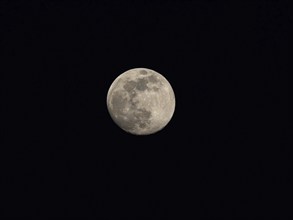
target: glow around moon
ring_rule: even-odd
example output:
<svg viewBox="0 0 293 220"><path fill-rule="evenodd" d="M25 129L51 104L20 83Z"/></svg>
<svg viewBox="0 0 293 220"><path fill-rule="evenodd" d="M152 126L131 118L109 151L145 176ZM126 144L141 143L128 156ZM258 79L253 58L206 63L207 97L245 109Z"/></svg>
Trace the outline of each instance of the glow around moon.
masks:
<svg viewBox="0 0 293 220"><path fill-rule="evenodd" d="M157 132L165 127L171 119L175 110L175 97L174 92L170 84L165 77L153 70L145 68L134 68L123 73L116 78L108 90L107 99L107 106L111 117L118 126L125 131L137 135L148 135Z"/></svg>

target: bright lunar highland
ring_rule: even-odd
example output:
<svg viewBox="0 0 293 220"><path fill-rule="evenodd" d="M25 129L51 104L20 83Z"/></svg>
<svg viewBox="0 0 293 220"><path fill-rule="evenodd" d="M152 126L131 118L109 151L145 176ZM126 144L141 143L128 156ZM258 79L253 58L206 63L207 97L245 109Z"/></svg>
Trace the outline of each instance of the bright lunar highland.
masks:
<svg viewBox="0 0 293 220"><path fill-rule="evenodd" d="M111 117L118 126L125 131L137 135L146 135L155 133L164 128L170 122L175 110L175 97L174 92L170 84L164 76L153 70L145 68L134 68L123 73L116 78L108 90L107 99L107 107Z"/></svg>

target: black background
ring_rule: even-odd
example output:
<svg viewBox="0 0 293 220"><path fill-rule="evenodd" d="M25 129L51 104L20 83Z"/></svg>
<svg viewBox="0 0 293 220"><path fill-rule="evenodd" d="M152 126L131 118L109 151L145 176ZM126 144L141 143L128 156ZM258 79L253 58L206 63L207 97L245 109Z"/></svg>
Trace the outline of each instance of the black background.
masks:
<svg viewBox="0 0 293 220"><path fill-rule="evenodd" d="M287 1L248 1L244 3L208 1L79 1L7 1L0 3L1 89L1 158L3 192L1 197L5 203L3 210L9 210L10 219L17 215L27 218L49 219L61 217L65 219L280 219L292 219L292 162L289 147L289 140L292 134L288 128L288 32L293 20ZM124 71L137 67L151 68L165 76L173 87L176 98L176 110L170 123L158 133L148 136L134 136L123 131L112 121L106 107L106 97L108 89L115 78Z"/></svg>

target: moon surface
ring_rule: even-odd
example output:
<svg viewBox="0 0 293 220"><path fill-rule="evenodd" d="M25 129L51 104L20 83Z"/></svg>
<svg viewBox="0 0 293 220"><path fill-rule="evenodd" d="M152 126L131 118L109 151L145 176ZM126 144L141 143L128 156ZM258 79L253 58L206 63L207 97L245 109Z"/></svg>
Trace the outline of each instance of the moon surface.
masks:
<svg viewBox="0 0 293 220"><path fill-rule="evenodd" d="M164 128L170 122L175 110L175 97L174 92L170 84L164 76L153 70L145 68L135 68L127 71L118 76L113 82L108 91L107 98L107 107L111 117L118 126L125 131L135 135L147 135L155 133Z"/></svg>

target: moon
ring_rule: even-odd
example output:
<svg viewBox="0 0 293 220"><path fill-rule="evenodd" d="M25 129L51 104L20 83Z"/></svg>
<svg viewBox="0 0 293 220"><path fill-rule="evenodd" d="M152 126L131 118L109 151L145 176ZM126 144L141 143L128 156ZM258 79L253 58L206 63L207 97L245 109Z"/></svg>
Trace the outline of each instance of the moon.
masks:
<svg viewBox="0 0 293 220"><path fill-rule="evenodd" d="M175 97L174 92L170 84L164 76L153 70L145 68L134 68L129 70L128 70L121 74L114 80L109 89L107 95L107 107L110 115L113 120L120 128L129 133L136 135L147 135L155 133L164 128L170 122L175 110Z"/></svg>

